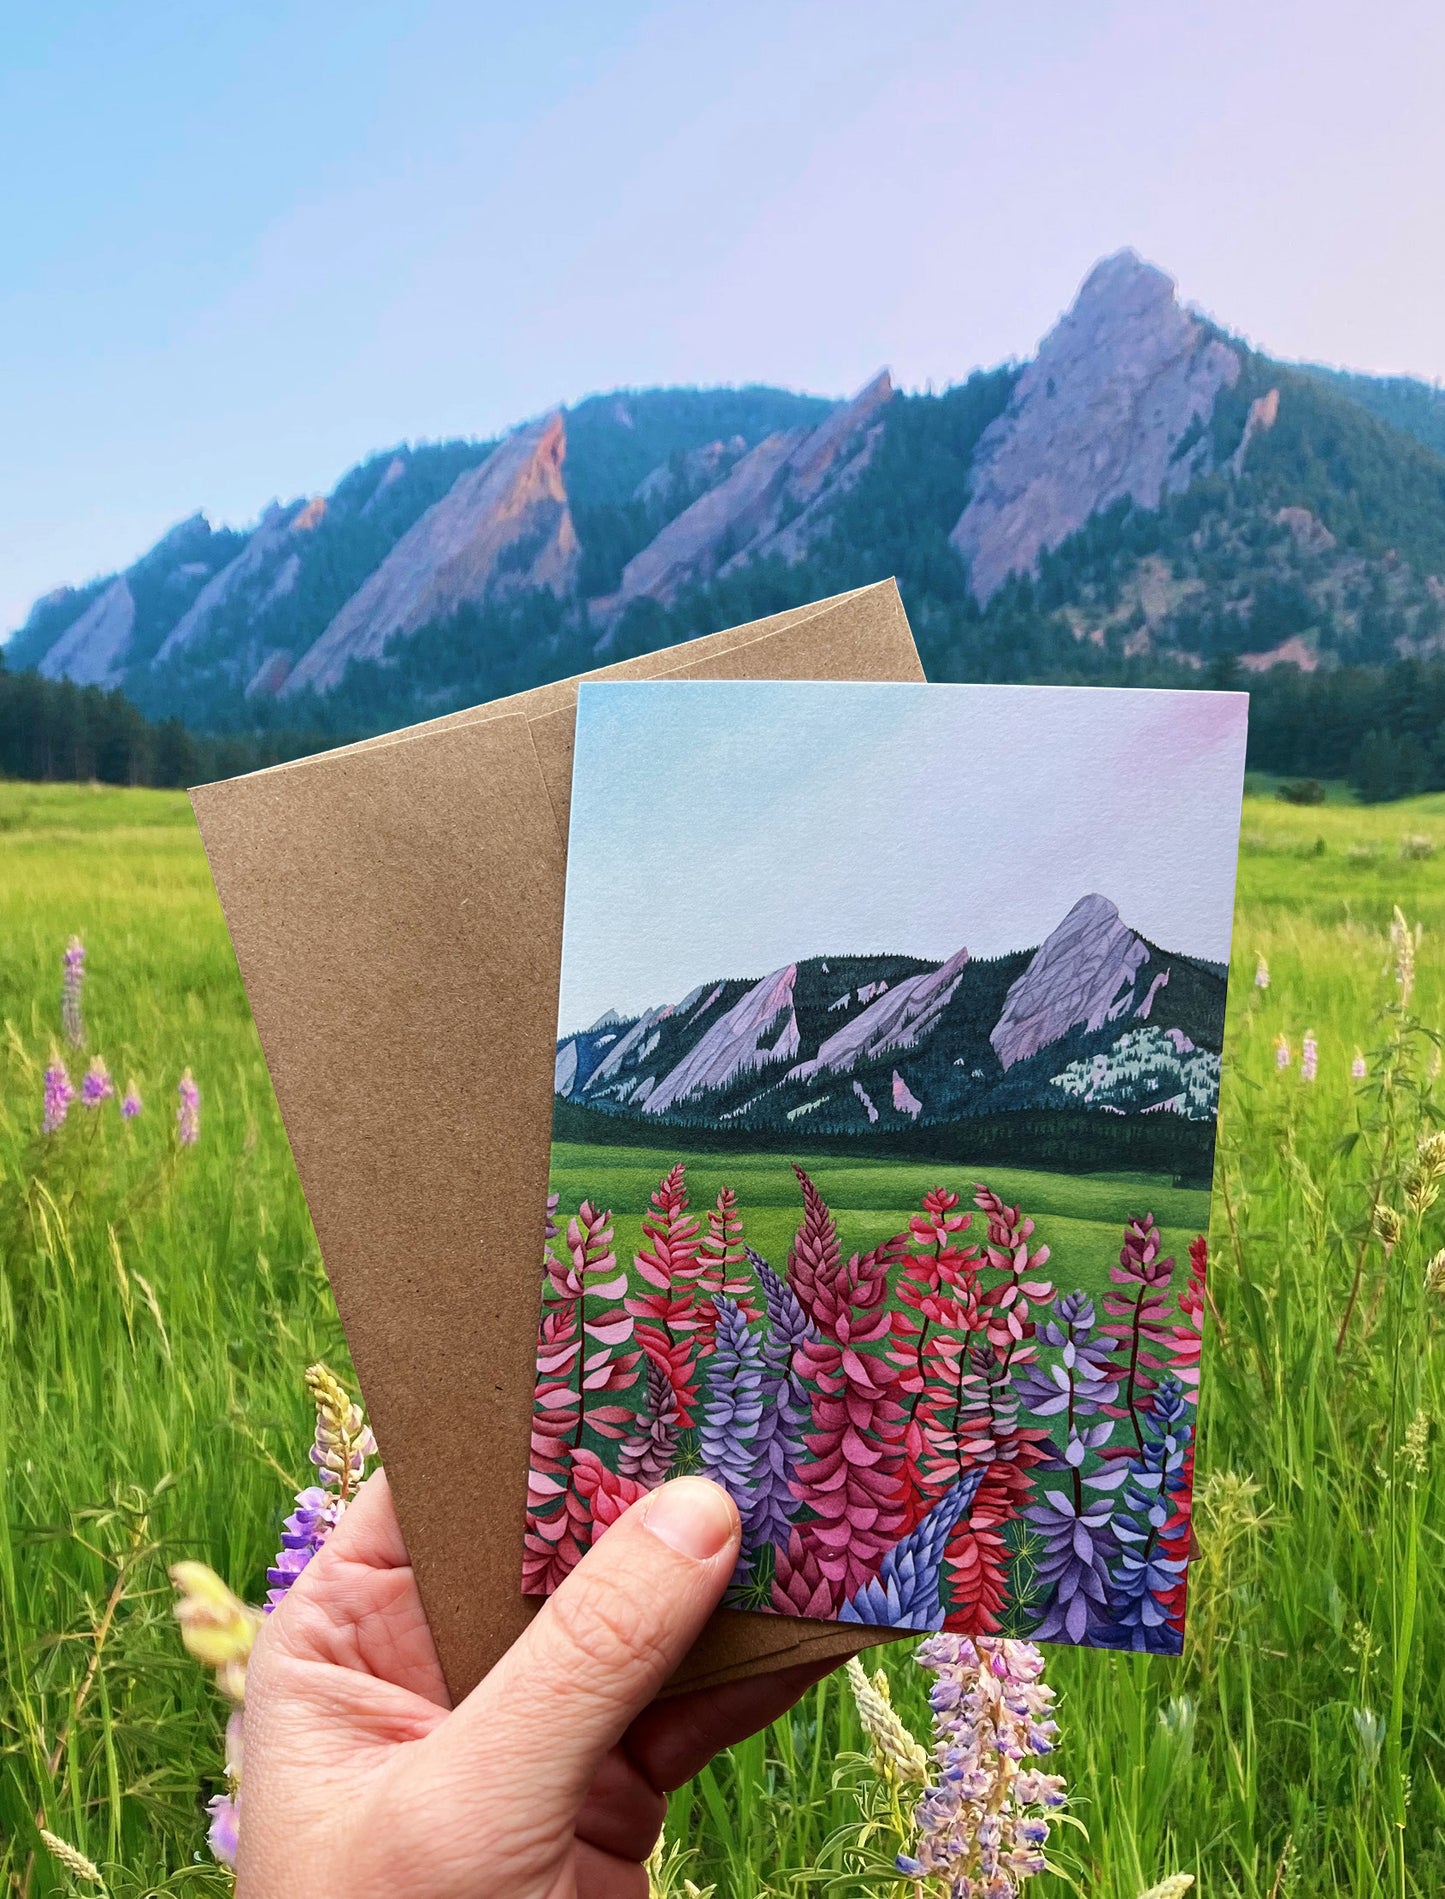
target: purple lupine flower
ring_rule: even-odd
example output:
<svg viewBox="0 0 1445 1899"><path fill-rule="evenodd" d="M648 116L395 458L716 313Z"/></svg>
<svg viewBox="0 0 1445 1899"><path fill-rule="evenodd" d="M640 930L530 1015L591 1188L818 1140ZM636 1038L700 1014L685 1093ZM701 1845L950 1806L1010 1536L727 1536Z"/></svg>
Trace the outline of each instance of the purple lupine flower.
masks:
<svg viewBox="0 0 1445 1899"><path fill-rule="evenodd" d="M82 939L73 935L66 948L63 959L62 1010L62 1027L67 1040L73 1048L80 1048L86 1040L81 1002L85 970L85 951Z"/></svg>
<svg viewBox="0 0 1445 1899"><path fill-rule="evenodd" d="M298 1490L293 1511L284 1521L280 1549L267 1573L268 1590L265 1612L271 1614L329 1536L366 1473L366 1462L377 1454L375 1441L358 1405L354 1404L333 1374L322 1364L310 1366L305 1378L316 1406L316 1428L308 1458L318 1472L318 1483Z"/></svg>
<svg viewBox="0 0 1445 1899"><path fill-rule="evenodd" d="M794 1471L803 1449L803 1432L811 1412L805 1385L793 1369L795 1353L817 1334L792 1289L759 1253L748 1247L747 1254L763 1289L768 1321L762 1352L764 1369L763 1408L755 1441L754 1504L744 1523L744 1537L749 1548L775 1544L786 1547L790 1524L800 1505L793 1489Z"/></svg>
<svg viewBox="0 0 1445 1899"><path fill-rule="evenodd" d="M115 1091L114 1084L103 1057L97 1054L92 1060L81 1084L80 1097L83 1106L92 1109L99 1107L104 1101L114 1096Z"/></svg>
<svg viewBox="0 0 1445 1899"><path fill-rule="evenodd" d="M210 1850L217 1862L234 1870L238 1853L240 1813L240 1794L217 1794L206 1804L210 1820L207 1837Z"/></svg>
<svg viewBox="0 0 1445 1899"><path fill-rule="evenodd" d="M1318 1045L1313 1030L1307 1030L1303 1036L1301 1058L1301 1079L1310 1084L1316 1080L1318 1067Z"/></svg>
<svg viewBox="0 0 1445 1899"><path fill-rule="evenodd" d="M294 1511L284 1520L280 1549L267 1572L267 1614L276 1609L292 1585L327 1539L337 1520L336 1497L320 1486L309 1486L297 1492Z"/></svg>
<svg viewBox="0 0 1445 1899"><path fill-rule="evenodd" d="M1031 1643L944 1633L930 1636L915 1651L915 1660L938 1677L929 1695L934 1721L936 1780L925 1792L915 1812L914 1853L898 1855L899 1871L922 1882L938 1877L958 1899L1013 1899L1019 1880L1045 1870L1044 1848L1049 1834L1048 1812L1064 1805L1064 1780L1023 1763L1052 1751L1059 1731L1052 1717L1053 1692L1043 1680L1043 1657Z"/></svg>
<svg viewBox="0 0 1445 1899"><path fill-rule="evenodd" d="M44 1073L44 1088L42 1133L53 1134L64 1123L70 1106L76 1097L66 1066L53 1049L51 1060Z"/></svg>
<svg viewBox="0 0 1445 1899"><path fill-rule="evenodd" d="M1354 1080L1364 1080L1367 1075L1367 1065L1365 1056L1362 1051L1357 1050L1351 1065L1351 1075Z"/></svg>
<svg viewBox="0 0 1445 1899"><path fill-rule="evenodd" d="M1050 1490L1022 1515L1035 1527L1043 1547L1036 1578L1048 1591L1036 1636L1082 1642L1107 1624L1107 1561L1112 1552L1111 1529L1112 1501L1107 1494L1124 1483L1128 1471L1121 1464L1084 1476L1086 1458L1101 1451L1115 1428L1108 1417L1091 1426L1083 1421L1096 1415L1112 1394L1119 1372L1109 1361L1110 1338L1095 1335L1095 1307L1085 1291L1077 1290L1059 1299L1052 1315L1038 1326L1038 1340L1061 1351L1063 1363L1051 1367L1046 1378L1039 1368L1030 1367L1018 1383L1023 1402L1040 1415L1067 1414L1067 1441L1062 1457L1071 1479L1070 1491ZM1086 1490L1106 1494L1088 1499Z"/></svg>
<svg viewBox="0 0 1445 1899"><path fill-rule="evenodd" d="M677 1396L666 1371L650 1357L647 1361L647 1388L644 1403L635 1427L619 1444L617 1473L649 1488L656 1487L667 1478L676 1454L679 1432Z"/></svg>
<svg viewBox="0 0 1445 1899"><path fill-rule="evenodd" d="M1282 1071L1290 1065L1291 1057L1291 1051L1288 1038L1282 1031L1276 1039L1275 1046L1276 1065L1277 1071Z"/></svg>
<svg viewBox="0 0 1445 1899"><path fill-rule="evenodd" d="M746 1314L735 1300L721 1294L711 1301L718 1315L714 1349L707 1366L707 1389L698 1425L702 1473L728 1490L744 1517L751 1510L756 1462L755 1441L763 1408L763 1371L760 1340L749 1331Z"/></svg>
<svg viewBox="0 0 1445 1899"><path fill-rule="evenodd" d="M1182 1644L1179 1632L1171 1627L1169 1595L1187 1567L1187 1557L1172 1557L1160 1539L1174 1509L1170 1499L1186 1486L1185 1461L1191 1433L1183 1387L1172 1374L1165 1374L1158 1383L1144 1425L1144 1445L1137 1459L1132 1460L1112 1526L1119 1553L1111 1574L1110 1602L1122 1645L1141 1651L1179 1654Z"/></svg>
<svg viewBox="0 0 1445 1899"><path fill-rule="evenodd" d="M120 1112L123 1119L131 1120L139 1116L142 1111L143 1104L137 1081L132 1077L127 1083L125 1092L120 1104Z"/></svg>
<svg viewBox="0 0 1445 1899"><path fill-rule="evenodd" d="M971 1506L987 1467L981 1463L966 1472L909 1532L884 1554L877 1577L869 1579L840 1607L839 1620L875 1626L923 1631L942 1627L941 1568L949 1538L961 1514Z"/></svg>
<svg viewBox="0 0 1445 1899"><path fill-rule="evenodd" d="M178 1142L182 1145L194 1145L198 1141L200 1120L200 1091L188 1066L184 1071L177 1088L178 1104L176 1117Z"/></svg>

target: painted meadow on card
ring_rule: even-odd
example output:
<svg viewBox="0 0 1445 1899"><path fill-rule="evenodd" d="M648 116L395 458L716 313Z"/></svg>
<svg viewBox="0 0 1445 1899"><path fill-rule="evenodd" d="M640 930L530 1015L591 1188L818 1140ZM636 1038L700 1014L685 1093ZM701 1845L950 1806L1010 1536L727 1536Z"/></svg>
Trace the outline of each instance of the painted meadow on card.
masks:
<svg viewBox="0 0 1445 1899"><path fill-rule="evenodd" d="M699 1470L732 1491L745 1543L729 1598L736 1606L812 1618L1177 1652L1183 1640L1212 1165L1244 746L1244 698L1229 694L997 687L658 682L583 685L579 701L523 1588L546 1594L631 1502L670 1475Z"/></svg>

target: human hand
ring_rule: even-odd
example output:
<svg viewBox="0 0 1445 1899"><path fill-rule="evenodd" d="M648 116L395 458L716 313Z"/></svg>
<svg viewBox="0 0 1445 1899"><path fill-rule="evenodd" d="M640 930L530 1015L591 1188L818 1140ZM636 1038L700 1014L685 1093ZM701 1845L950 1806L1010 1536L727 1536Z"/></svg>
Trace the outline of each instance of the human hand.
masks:
<svg viewBox="0 0 1445 1899"><path fill-rule="evenodd" d="M723 1596L741 1539L735 1506L722 1488L697 1478L676 1479L633 1505L582 1559L516 1644L459 1706L452 1710L383 1473L375 1474L261 1632L247 1674L243 1805L237 1899L481 1899L646 1899L647 1877L642 1865L662 1826L666 1794L692 1776L715 1752L775 1719L834 1664L828 1661L659 1701L655 1698Z"/></svg>

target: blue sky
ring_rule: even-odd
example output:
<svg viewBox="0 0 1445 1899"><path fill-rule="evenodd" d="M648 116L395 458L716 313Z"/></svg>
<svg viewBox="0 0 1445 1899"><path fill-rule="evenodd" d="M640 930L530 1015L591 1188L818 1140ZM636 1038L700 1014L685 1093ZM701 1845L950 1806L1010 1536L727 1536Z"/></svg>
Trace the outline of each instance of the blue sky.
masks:
<svg viewBox="0 0 1445 1899"><path fill-rule="evenodd" d="M504 7L487 0L251 0L242 8L201 8L174 0L57 0L7 12L0 58L0 630L48 586L124 564L186 513L243 523L269 500L324 489L365 452L405 439L491 433L557 401L624 383L763 380L845 394L885 362L908 387L1031 351L1096 257L1129 242L1177 275L1184 293L1277 353L1445 376L1445 135L1438 106L1445 14L1432 0L1169 0L895 0L745 0Z"/></svg>
<svg viewBox="0 0 1445 1899"><path fill-rule="evenodd" d="M610 1007L626 1014L680 998L704 979L761 975L813 955L894 951L942 961L963 947L983 957L1040 943L1080 897L1096 891L1114 901L1127 923L1163 947L1222 961L1229 955L1247 699L1241 694L1067 688L676 681L584 684L579 693L559 1023L562 1034L589 1024Z"/></svg>

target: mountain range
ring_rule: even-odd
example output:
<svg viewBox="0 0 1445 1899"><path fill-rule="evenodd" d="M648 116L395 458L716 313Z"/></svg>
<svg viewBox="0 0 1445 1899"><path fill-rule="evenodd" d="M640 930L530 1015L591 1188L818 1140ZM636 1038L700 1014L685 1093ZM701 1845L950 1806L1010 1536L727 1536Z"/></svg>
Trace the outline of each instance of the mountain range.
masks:
<svg viewBox="0 0 1445 1899"><path fill-rule="evenodd" d="M1273 362L1180 302L1168 275L1126 250L1097 264L1032 361L980 372L941 393L903 394L882 369L848 402L765 388L619 391L540 417L500 438L389 449L350 471L330 493L274 504L245 532L184 520L127 571L46 595L5 647L6 667L122 690L147 713L207 730L290 727L353 733L491 695L895 573L932 678L1086 677L1144 664L1193 675L1222 662L1245 671L1386 661L1445 648L1445 394L1422 382L1355 376Z"/></svg>
<svg viewBox="0 0 1445 1899"><path fill-rule="evenodd" d="M678 1126L744 1135L856 1136L946 1125L1037 1110L1212 1124L1217 1106L1226 983L1223 967L1157 947L1130 927L1107 896L1094 892L1081 898L1040 945L998 957L974 959L964 947L941 963L903 955L839 955L795 961L758 979L720 977L701 983L682 999L627 1018L612 1012L557 1044L554 1093L560 1102L645 1129Z"/></svg>

